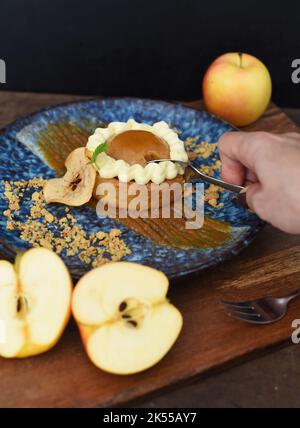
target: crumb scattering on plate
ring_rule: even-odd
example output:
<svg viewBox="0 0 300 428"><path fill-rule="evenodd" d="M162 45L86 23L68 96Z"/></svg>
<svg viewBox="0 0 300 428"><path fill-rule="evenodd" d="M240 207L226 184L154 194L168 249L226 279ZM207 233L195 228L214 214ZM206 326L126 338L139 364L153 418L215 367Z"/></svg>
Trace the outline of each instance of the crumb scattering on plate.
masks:
<svg viewBox="0 0 300 428"><path fill-rule="evenodd" d="M117 229L112 229L107 233L100 230L96 233L88 233L78 224L76 218L70 213L70 208L66 207L64 211L65 215L59 218L53 214L47 209L42 190L45 183L44 178L35 178L30 180L12 181L2 181L4 188L4 196L7 202L7 209L3 211L3 215L7 218L6 229L12 231L19 231L19 238L35 247L42 247L50 249L59 254L64 251L67 256L76 256L84 263L96 267L110 261L119 261L125 256L131 254L131 250L127 246L121 238L121 230ZM28 215L22 220L18 214L22 200L25 196L30 201Z"/></svg>
<svg viewBox="0 0 300 428"><path fill-rule="evenodd" d="M202 155L200 156L204 159L210 158L215 152L217 148L217 144L215 143L211 144L205 141L203 141L194 149L194 153L198 154L196 155Z"/></svg>
<svg viewBox="0 0 300 428"><path fill-rule="evenodd" d="M208 164L203 164L199 166L199 170L203 173L210 176L214 177L216 171L220 172L221 166L221 162L217 155L217 143L209 143L206 141L198 142L201 137L198 136L194 137L190 137L185 140L185 144L188 148L190 150L197 155L198 158L213 161ZM215 208L220 208L224 207L224 202L218 202L221 196L222 188L211 183L205 190L204 197L204 202Z"/></svg>
<svg viewBox="0 0 300 428"><path fill-rule="evenodd" d="M204 200L206 202L210 205L214 207L220 208L224 206L224 203L222 202L218 203L218 201L220 197L220 193L222 190L219 186L212 184L211 183L207 189L205 189Z"/></svg>

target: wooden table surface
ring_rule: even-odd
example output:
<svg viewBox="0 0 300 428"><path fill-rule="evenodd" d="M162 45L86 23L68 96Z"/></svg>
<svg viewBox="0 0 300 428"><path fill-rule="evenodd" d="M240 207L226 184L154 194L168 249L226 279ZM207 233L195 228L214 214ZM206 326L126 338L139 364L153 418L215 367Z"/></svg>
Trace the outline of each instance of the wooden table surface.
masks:
<svg viewBox="0 0 300 428"><path fill-rule="evenodd" d="M19 361L11 360L0 360L0 374L1 382L0 407L33 406L49 406L60 407L69 406L82 407L124 405L135 399L143 399L148 394L152 394L207 375L244 360L260 354L266 350L290 341L292 319L299 318L300 303L296 301L292 303L287 317L274 325L257 327L234 321L227 317L218 302L221 297L239 299L260 297L270 292L278 295L287 293L299 286L300 274L300 236L288 235L267 226L259 235L252 245L235 258L215 268L174 281L170 291L170 298L183 313L185 324L180 338L170 353L155 367L143 373L128 377L113 376L99 371L88 361L83 351L76 328L72 322L59 343L54 349L44 355ZM43 107L84 98L76 96L14 93L2 92L0 96L0 128L20 116L37 110ZM276 132L297 130L296 126L272 104L261 120L249 129L259 129ZM188 103L195 108L201 108L201 102Z"/></svg>

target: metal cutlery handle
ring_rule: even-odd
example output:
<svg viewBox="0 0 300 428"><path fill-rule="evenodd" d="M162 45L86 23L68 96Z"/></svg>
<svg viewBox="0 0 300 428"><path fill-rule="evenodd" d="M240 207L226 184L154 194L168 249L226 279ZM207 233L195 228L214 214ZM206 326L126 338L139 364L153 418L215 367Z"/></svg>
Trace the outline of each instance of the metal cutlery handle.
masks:
<svg viewBox="0 0 300 428"><path fill-rule="evenodd" d="M298 289L291 293L283 299L287 299L285 300L289 302L292 300L300 296L300 289Z"/></svg>
<svg viewBox="0 0 300 428"><path fill-rule="evenodd" d="M152 163L166 162L167 161L175 162L186 167L189 167L195 172L204 180L212 184L214 184L227 190L237 194L237 195L241 195L246 192L246 187L233 184L223 181L223 180L212 177L203 173L198 169L190 162L189 161L187 162L179 160L169 159L155 159L147 162L147 164Z"/></svg>
<svg viewBox="0 0 300 428"><path fill-rule="evenodd" d="M212 184L214 184L227 190L238 194L246 192L246 187L233 184L224 181L220 179L215 178L205 174L198 170L195 166L190 163L187 165L193 170L203 179L208 182Z"/></svg>

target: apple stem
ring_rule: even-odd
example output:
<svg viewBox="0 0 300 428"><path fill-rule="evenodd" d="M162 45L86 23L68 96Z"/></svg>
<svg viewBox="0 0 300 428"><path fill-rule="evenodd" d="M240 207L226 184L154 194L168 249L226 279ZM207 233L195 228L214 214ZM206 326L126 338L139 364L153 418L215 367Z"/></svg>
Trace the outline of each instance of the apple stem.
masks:
<svg viewBox="0 0 300 428"><path fill-rule="evenodd" d="M243 53L241 52L238 53L240 62L240 68L242 68L242 59Z"/></svg>

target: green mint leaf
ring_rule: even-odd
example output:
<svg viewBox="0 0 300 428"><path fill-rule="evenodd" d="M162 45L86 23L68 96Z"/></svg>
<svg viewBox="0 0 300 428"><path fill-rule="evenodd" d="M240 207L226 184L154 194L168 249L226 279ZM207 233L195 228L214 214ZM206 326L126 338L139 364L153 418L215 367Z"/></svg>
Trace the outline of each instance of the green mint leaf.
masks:
<svg viewBox="0 0 300 428"><path fill-rule="evenodd" d="M98 146L97 147L93 153L92 158L90 162L91 164L95 163L98 156L101 152L106 152L108 147L107 144L108 143L103 143Z"/></svg>

